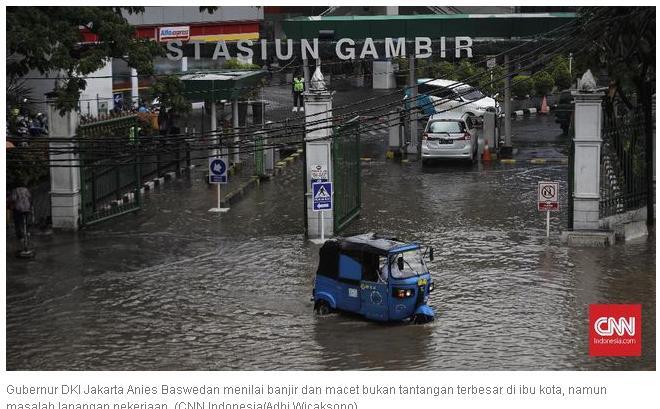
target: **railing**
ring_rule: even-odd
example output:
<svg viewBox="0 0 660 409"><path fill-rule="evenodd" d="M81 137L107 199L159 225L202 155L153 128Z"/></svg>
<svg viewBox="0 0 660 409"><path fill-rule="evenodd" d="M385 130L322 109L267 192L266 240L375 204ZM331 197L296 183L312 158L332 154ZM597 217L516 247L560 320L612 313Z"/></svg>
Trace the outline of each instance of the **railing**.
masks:
<svg viewBox="0 0 660 409"><path fill-rule="evenodd" d="M622 115L605 123L603 130L603 143L601 153L601 163L600 200L599 213L602 218L645 207L647 198L646 175L646 158L647 152L645 144L643 115L639 112L627 115Z"/></svg>
<svg viewBox="0 0 660 409"><path fill-rule="evenodd" d="M168 172L180 173L181 163L190 161L190 152L188 143L182 138L169 139L155 135L144 137L138 135L138 116L123 116L121 117L82 124L78 129L81 171L82 224L87 225L140 209L140 191L144 181L152 178L164 176Z"/></svg>

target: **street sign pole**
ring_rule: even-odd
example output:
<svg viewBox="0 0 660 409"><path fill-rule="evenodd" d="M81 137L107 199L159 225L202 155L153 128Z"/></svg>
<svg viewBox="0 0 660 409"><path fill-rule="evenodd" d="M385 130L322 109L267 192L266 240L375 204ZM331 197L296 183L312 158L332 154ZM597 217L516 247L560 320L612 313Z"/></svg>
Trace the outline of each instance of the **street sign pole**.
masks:
<svg viewBox="0 0 660 409"><path fill-rule="evenodd" d="M550 211L559 211L559 182L554 182L542 181L538 183L538 192L537 207L539 212L546 211L546 237L550 237Z"/></svg>
<svg viewBox="0 0 660 409"><path fill-rule="evenodd" d="M321 222L321 242L325 242L324 231L324 211L322 211L320 212Z"/></svg>
<svg viewBox="0 0 660 409"><path fill-rule="evenodd" d="M224 208L221 207L221 187L220 185L228 182L227 172L227 168L225 160L221 158L216 157L209 160L209 183L215 183L217 186L217 207L209 209L209 212L220 213L224 213L230 210L228 207Z"/></svg>

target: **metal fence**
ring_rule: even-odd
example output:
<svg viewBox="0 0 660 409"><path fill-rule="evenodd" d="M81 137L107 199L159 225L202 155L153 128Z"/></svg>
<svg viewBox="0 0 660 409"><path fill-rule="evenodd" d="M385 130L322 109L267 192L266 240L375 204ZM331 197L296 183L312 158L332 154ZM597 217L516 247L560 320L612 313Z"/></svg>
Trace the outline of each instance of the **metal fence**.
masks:
<svg viewBox="0 0 660 409"><path fill-rule="evenodd" d="M646 175L646 157L647 153L644 131L644 122L642 112L637 112L626 115L621 115L613 120L605 122L602 134L603 143L601 151L601 164L600 199L599 213L602 218L641 208L646 205L647 196Z"/></svg>
<svg viewBox="0 0 660 409"><path fill-rule="evenodd" d="M189 161L189 147L185 139L177 138L171 139L154 136L142 137L138 131L140 125L137 115L129 115L116 118L82 124L78 129L80 158L81 198L81 225L89 225L127 213L139 210L141 205L141 189L145 180L164 176L167 172L180 172L182 160Z"/></svg>
<svg viewBox="0 0 660 409"><path fill-rule="evenodd" d="M334 230L335 234L343 230L354 218L358 216L361 208L361 179L360 156L360 139L359 116L336 128L332 141L334 205Z"/></svg>

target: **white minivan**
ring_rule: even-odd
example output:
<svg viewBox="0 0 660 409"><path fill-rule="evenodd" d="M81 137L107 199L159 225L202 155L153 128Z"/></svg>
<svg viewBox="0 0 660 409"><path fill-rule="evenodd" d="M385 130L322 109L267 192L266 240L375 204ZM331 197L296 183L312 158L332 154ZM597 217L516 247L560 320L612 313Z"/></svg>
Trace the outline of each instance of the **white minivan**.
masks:
<svg viewBox="0 0 660 409"><path fill-rule="evenodd" d="M431 116L437 113L448 112L453 112L457 116L469 115L481 117L488 109L499 114L500 109L495 100L485 95L478 89L466 84L449 80L424 78L418 80L418 91L419 97L417 104L423 111L427 115ZM406 99L411 95L409 89L406 93Z"/></svg>
<svg viewBox="0 0 660 409"><path fill-rule="evenodd" d="M428 121L422 135L421 151L423 165L432 159L461 159L472 161L475 159L477 152L477 136L475 128L475 119L471 116L466 114L462 115L457 115L451 112L448 112L431 116Z"/></svg>

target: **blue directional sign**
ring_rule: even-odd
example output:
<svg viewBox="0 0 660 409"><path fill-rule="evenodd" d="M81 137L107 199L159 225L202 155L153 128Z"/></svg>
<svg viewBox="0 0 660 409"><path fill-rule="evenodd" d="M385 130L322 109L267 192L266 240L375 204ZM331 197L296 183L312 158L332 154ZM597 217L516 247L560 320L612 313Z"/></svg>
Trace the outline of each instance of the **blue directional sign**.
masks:
<svg viewBox="0 0 660 409"><path fill-rule="evenodd" d="M312 185L313 207L313 211L317 211L332 210L332 182L321 182L319 183L313 183Z"/></svg>
<svg viewBox="0 0 660 409"><path fill-rule="evenodd" d="M227 166L225 160L221 158L209 158L209 183L216 184L224 184L228 183Z"/></svg>

